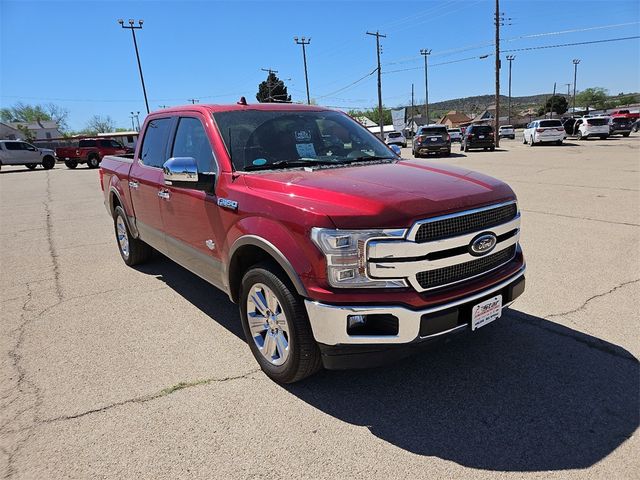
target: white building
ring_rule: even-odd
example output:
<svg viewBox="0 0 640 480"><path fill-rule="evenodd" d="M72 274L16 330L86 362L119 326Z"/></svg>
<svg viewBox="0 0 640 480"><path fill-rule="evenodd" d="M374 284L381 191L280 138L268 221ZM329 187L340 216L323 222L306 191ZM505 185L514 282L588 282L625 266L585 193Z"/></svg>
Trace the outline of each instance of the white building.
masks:
<svg viewBox="0 0 640 480"><path fill-rule="evenodd" d="M64 136L58 129L58 125L55 121L43 120L39 120L34 122L14 122L7 124L16 130L19 127L26 127L30 133L34 140L47 140Z"/></svg>
<svg viewBox="0 0 640 480"><path fill-rule="evenodd" d="M0 140L15 140L21 139L25 136L21 131L13 127L6 123L0 122Z"/></svg>

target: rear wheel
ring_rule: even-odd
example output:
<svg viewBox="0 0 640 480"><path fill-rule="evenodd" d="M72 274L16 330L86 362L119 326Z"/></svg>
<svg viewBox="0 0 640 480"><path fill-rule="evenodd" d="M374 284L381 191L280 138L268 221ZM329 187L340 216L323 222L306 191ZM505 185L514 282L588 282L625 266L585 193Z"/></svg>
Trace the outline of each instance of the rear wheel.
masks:
<svg viewBox="0 0 640 480"><path fill-rule="evenodd" d="M70 169L74 169L78 166L78 162L74 160L65 160L65 165Z"/></svg>
<svg viewBox="0 0 640 480"><path fill-rule="evenodd" d="M562 140L558 140L557 142L556 140L556 145L560 146L564 143L563 142Z"/></svg>
<svg viewBox="0 0 640 480"><path fill-rule="evenodd" d="M293 383L311 375L321 368L321 355L314 338L302 300L284 277L275 266L268 262L259 264L249 270L242 279L240 299L241 320L246 339L255 358L265 374L278 383Z"/></svg>
<svg viewBox="0 0 640 480"><path fill-rule="evenodd" d="M28 168L28 169L33 170L37 167L37 164L33 163L32 163L24 165Z"/></svg>
<svg viewBox="0 0 640 480"><path fill-rule="evenodd" d="M523 134L523 139L522 143L525 144L527 144L526 136Z"/></svg>
<svg viewBox="0 0 640 480"><path fill-rule="evenodd" d="M44 169L48 170L54 168L55 164L55 159L51 156L45 156L42 161L42 165Z"/></svg>
<svg viewBox="0 0 640 480"><path fill-rule="evenodd" d="M529 138L529 146L531 147L535 146L534 143L534 139L532 134Z"/></svg>
<svg viewBox="0 0 640 480"><path fill-rule="evenodd" d="M147 244L141 240L133 237L130 232L126 219L126 215L121 206L116 206L114 213L114 228L120 254L124 261L128 266L132 266L146 262L152 255L153 249Z"/></svg>
<svg viewBox="0 0 640 480"><path fill-rule="evenodd" d="M581 131L578 131L577 135L577 139L580 141L586 138L585 136L584 138Z"/></svg>
<svg viewBox="0 0 640 480"><path fill-rule="evenodd" d="M629 137L630 133L631 132L626 132L622 134L624 138L625 137Z"/></svg>
<svg viewBox="0 0 640 480"><path fill-rule="evenodd" d="M608 135L601 135L600 138L601 139L603 140L608 138L610 136Z"/></svg>
<svg viewBox="0 0 640 480"><path fill-rule="evenodd" d="M100 162L99 158L97 155L93 154L88 157L87 162L88 168L96 168L99 166Z"/></svg>
<svg viewBox="0 0 640 480"><path fill-rule="evenodd" d="M491 146L490 149L490 151L493 151L491 152L495 151L495 146Z"/></svg>
<svg viewBox="0 0 640 480"><path fill-rule="evenodd" d="M466 152L470 151L469 150L469 147L467 143L464 147L463 151Z"/></svg>

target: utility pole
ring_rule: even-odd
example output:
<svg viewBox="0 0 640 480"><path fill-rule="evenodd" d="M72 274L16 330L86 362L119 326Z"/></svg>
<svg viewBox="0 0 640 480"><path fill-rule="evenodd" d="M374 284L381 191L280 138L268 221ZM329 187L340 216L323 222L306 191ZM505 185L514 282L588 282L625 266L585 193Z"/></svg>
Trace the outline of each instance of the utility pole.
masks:
<svg viewBox="0 0 640 480"><path fill-rule="evenodd" d="M553 118L553 110L554 98L556 94L556 82L554 82L553 96L551 97L550 106L550 117L548 118Z"/></svg>
<svg viewBox="0 0 640 480"><path fill-rule="evenodd" d="M413 133L414 133L413 129L414 119L414 85L412 82L411 99L411 121L410 125L411 125L410 131L412 134L412 139L413 137Z"/></svg>
<svg viewBox="0 0 640 480"><path fill-rule="evenodd" d="M193 104L199 103L199 99L191 98L192 99L187 99L187 101L191 102Z"/></svg>
<svg viewBox="0 0 640 480"><path fill-rule="evenodd" d="M569 101L570 97L570 89L571 83L567 83L565 84L567 87L567 101Z"/></svg>
<svg viewBox="0 0 640 480"><path fill-rule="evenodd" d="M495 146L499 148L499 137L498 132L499 128L500 106L500 30L501 20L499 6L499 0L495 0L495 120L494 134L495 142Z"/></svg>
<svg viewBox="0 0 640 480"><path fill-rule="evenodd" d="M430 49L421 49L420 54L424 56L424 60L425 82L425 106L426 124L430 123L429 103L428 98L428 57L432 50Z"/></svg>
<svg viewBox="0 0 640 480"><path fill-rule="evenodd" d="M306 86L307 102L310 106L310 101L309 86L307 69L306 50L305 46L310 44L311 38L305 39L304 35L300 40L298 37L294 37L295 44L302 45L305 77Z"/></svg>
<svg viewBox="0 0 640 480"><path fill-rule="evenodd" d="M163 109L168 108L168 105L158 105L159 108Z"/></svg>
<svg viewBox="0 0 640 480"><path fill-rule="evenodd" d="M261 70L267 72L268 72L267 84L268 92L268 100L272 102L273 100L272 93L272 89L274 85L271 84L271 75L274 74L274 75L278 73L279 72L275 70L262 68Z"/></svg>
<svg viewBox="0 0 640 480"><path fill-rule="evenodd" d="M579 59L573 59L572 61L574 65L574 72L573 93L573 113L575 116L576 110L576 93L577 73L577 67L581 60Z"/></svg>
<svg viewBox="0 0 640 480"><path fill-rule="evenodd" d="M377 68L378 92L378 104L379 116L380 138L382 140L384 140L384 136L383 129L384 125L383 114L382 93L381 84L381 73L380 50L380 37L386 38L386 35L380 34L378 30L374 33L370 32L366 32L367 35L371 35L376 37Z"/></svg>
<svg viewBox="0 0 640 480"><path fill-rule="evenodd" d="M136 56L139 69L139 72L142 85L145 103L147 114L150 112L149 107L142 69L139 54L135 32L136 29L142 29L143 23L144 22L142 19L138 20L138 26L134 25L134 19L129 19L128 21L129 25L125 27L123 19L119 19L118 22L122 28L126 29L130 29L132 34Z"/></svg>
<svg viewBox="0 0 640 480"><path fill-rule="evenodd" d="M134 122L134 115L132 111L130 117L131 118L132 126L132 131L136 131L136 128Z"/></svg>
<svg viewBox="0 0 640 480"><path fill-rule="evenodd" d="M509 94L508 101L508 124L511 125L511 97L512 95L511 90L512 68L512 62L515 58L515 55L507 55L506 58L509 62L509 80L508 89L509 91L508 96Z"/></svg>
<svg viewBox="0 0 640 480"><path fill-rule="evenodd" d="M133 125L133 120L135 117L137 125L137 131L140 131L139 114L140 114L139 110L138 112L133 112L132 110L131 114L132 122L133 129L136 130L136 127L134 126Z"/></svg>

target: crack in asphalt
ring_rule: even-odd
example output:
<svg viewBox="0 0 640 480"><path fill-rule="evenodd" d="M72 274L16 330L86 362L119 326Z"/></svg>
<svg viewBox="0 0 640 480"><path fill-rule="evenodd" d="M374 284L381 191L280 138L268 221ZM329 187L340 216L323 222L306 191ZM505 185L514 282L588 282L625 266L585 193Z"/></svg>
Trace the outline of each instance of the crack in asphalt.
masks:
<svg viewBox="0 0 640 480"><path fill-rule="evenodd" d="M633 226L639 227L640 224L632 223L611 221L598 219L587 217L575 216L542 211L523 209L520 211L531 213L535 213L561 217L592 221L610 224Z"/></svg>
<svg viewBox="0 0 640 480"><path fill-rule="evenodd" d="M101 407L70 415L66 415L42 420L39 424L46 424L77 419L92 414L104 412L114 408L130 404L141 404L161 398L165 397L181 390L201 386L208 385L214 383L222 383L247 378L251 375L260 371L259 367L241 375L218 378L211 378L179 383L163 389L152 394L150 394L112 403Z"/></svg>
<svg viewBox="0 0 640 480"><path fill-rule="evenodd" d="M586 188L600 190L604 189L605 190L624 191L639 192L640 190L638 189L619 187L609 187L590 185L567 184L555 183L539 182L523 180L515 179L507 179L511 183L521 183L538 185L542 185L561 186L565 187ZM550 170L554 170L554 168L547 169L543 169L534 173L539 173L543 171Z"/></svg>
<svg viewBox="0 0 640 480"><path fill-rule="evenodd" d="M551 319L551 318L567 316L578 312L584 310L589 303L595 299L603 297L611 294L623 287L640 282L640 278L624 282L617 285L605 292L593 295L585 300L579 307L563 312L555 313L545 316L546 319Z"/></svg>

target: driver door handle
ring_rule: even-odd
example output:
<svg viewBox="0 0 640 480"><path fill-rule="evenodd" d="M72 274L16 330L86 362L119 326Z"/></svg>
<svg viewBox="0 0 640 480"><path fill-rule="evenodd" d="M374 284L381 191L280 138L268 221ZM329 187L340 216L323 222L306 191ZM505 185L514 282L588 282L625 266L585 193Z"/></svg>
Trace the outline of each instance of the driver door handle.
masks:
<svg viewBox="0 0 640 480"><path fill-rule="evenodd" d="M164 189L159 191L158 192L158 196L161 198L165 199L169 199L170 197L170 193L168 190Z"/></svg>

